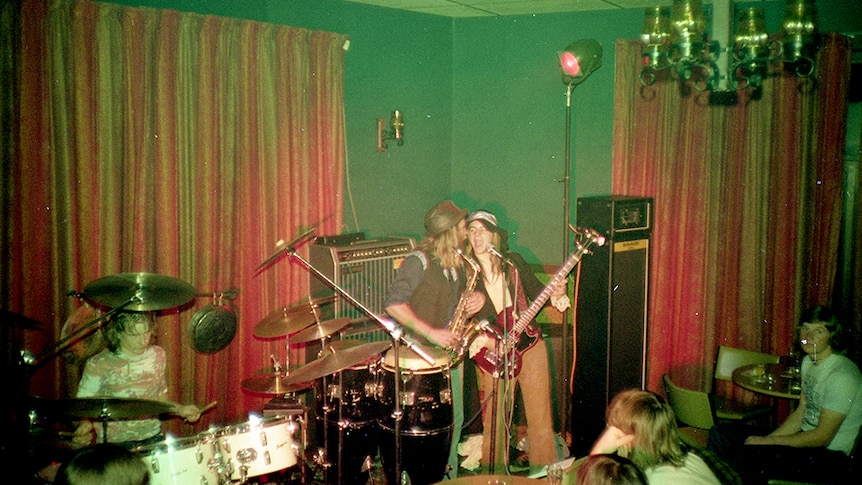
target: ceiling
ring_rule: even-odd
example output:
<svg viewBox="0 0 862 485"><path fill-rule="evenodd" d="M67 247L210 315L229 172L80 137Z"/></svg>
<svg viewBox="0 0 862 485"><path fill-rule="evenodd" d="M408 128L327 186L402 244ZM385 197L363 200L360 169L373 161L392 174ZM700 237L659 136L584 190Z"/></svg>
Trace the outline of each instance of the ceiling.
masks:
<svg viewBox="0 0 862 485"><path fill-rule="evenodd" d="M616 9L643 8L661 4L670 5L672 0L345 0L352 2L449 17L473 17L542 14L565 12L609 10Z"/></svg>

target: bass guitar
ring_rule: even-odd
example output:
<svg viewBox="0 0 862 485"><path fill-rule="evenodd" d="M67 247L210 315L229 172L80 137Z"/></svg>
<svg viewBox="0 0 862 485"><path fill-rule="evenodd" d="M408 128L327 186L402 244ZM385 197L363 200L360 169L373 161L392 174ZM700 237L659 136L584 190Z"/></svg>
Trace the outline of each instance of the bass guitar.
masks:
<svg viewBox="0 0 862 485"><path fill-rule="evenodd" d="M605 237L593 229L585 228L578 228L575 232L578 237L574 243L575 249L568 257L536 298L518 317L517 321L507 330L505 322L512 322L514 309L510 306L500 313L496 318L497 327L503 329L506 333L502 343L498 348L493 350L484 345L475 353L471 352L471 356L480 368L496 376L502 375L505 357L508 353L508 362L505 364L509 378L517 377L520 372L523 353L533 347L538 340L540 329L529 329L529 324L573 268L576 266L585 253L590 253L589 249L592 245L601 246L605 243ZM493 339L493 334L489 333L486 337Z"/></svg>

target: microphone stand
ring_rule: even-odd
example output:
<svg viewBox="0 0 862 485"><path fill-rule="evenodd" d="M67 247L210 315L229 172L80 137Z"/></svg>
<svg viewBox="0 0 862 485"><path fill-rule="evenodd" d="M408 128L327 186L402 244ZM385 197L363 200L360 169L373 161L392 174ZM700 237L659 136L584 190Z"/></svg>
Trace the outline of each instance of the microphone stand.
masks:
<svg viewBox="0 0 862 485"><path fill-rule="evenodd" d="M282 250L297 260L307 269L333 289L350 303L372 318L390 333L393 343L393 350L395 362L394 405L393 417L395 428L395 479L401 481L401 421L403 414L401 403L401 380L402 374L399 353L399 348L401 344L412 350L421 358L432 367L436 365L436 360L421 348L411 339L404 334L400 325L390 318L385 318L376 314L341 287L330 278L297 253L295 248L291 246Z"/></svg>
<svg viewBox="0 0 862 485"><path fill-rule="evenodd" d="M489 454L489 474L493 475L495 472L497 432L498 411L499 401L501 371L492 372L493 384L491 423L489 437L490 441ZM508 287L508 271L504 269L502 275L503 279L502 296L503 308L503 331L502 340L495 337L495 351L498 367L502 357L502 351L505 347L503 345L507 334L506 329L508 327L509 313L506 309L506 295ZM502 373L506 372L505 363L503 366Z"/></svg>

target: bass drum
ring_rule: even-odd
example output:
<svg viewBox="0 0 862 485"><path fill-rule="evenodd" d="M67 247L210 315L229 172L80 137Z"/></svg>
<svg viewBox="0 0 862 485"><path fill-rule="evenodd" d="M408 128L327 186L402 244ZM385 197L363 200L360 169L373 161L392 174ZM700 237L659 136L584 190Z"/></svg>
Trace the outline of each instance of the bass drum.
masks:
<svg viewBox="0 0 862 485"><path fill-rule="evenodd" d="M263 419L251 415L248 422L219 429L216 433L216 439L222 462L226 469L230 479L243 481L249 477L254 477L282 470L296 465L298 456L301 452L299 442L293 439L300 426L287 416L276 416Z"/></svg>
<svg viewBox="0 0 862 485"><path fill-rule="evenodd" d="M409 475L411 482L415 484L434 483L441 480L446 471L454 421L451 384L449 369L450 360L446 351L438 348L422 347L436 361L433 367L413 351L406 348L399 349L402 375L401 402L402 412L401 433L401 469ZM378 421L380 429L380 456L388 483L400 483L395 476L395 422L392 416L395 406L394 394L395 366L394 350L390 349L384 357L379 383L379 398L382 410L381 417Z"/></svg>

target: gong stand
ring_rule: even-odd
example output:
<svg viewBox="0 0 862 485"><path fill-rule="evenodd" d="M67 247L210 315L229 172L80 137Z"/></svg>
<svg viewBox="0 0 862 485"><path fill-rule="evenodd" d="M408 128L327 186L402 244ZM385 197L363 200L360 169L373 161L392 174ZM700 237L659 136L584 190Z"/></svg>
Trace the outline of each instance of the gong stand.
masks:
<svg viewBox="0 0 862 485"><path fill-rule="evenodd" d="M401 381L402 375L399 348L402 344L413 351L421 358L432 367L436 365L435 359L428 354L411 339L404 334L400 325L390 318L385 318L375 313L305 259L297 253L295 247L291 246L280 251L288 251L289 256L298 260L301 264L352 304L381 325L392 337L395 366L394 385L395 406L392 415L394 419L395 449L395 476L397 480L401 480L401 422L403 414L401 399Z"/></svg>

